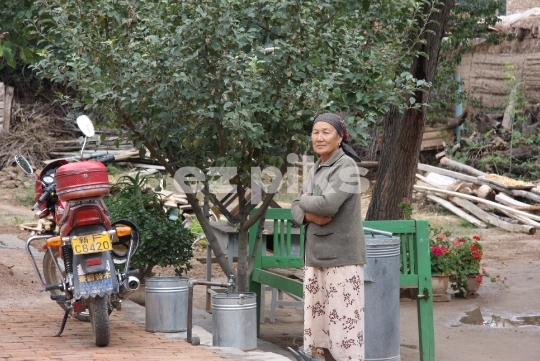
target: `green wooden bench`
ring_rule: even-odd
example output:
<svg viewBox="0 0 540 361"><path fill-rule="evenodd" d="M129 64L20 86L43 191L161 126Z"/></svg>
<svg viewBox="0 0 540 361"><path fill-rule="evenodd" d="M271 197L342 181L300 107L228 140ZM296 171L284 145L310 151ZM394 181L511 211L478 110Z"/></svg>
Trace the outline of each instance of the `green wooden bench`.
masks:
<svg viewBox="0 0 540 361"><path fill-rule="evenodd" d="M428 221L405 220L393 220L391 221L367 221L363 223L365 227L390 232L401 239L400 258L401 263L400 286L408 288L417 288L419 292L417 303L417 307L420 357L422 361L435 361L433 306L429 242L429 226ZM304 227L295 228L292 222L293 218L290 209L267 209L266 221L273 220L272 253L267 252L265 244L260 245L254 268L249 281L249 290L256 293L257 301L257 333L260 334L260 308L264 285L301 297L303 296L302 281L273 272L272 269L303 269ZM256 231L260 222L256 222L249 231L250 250L254 249L256 238Z"/></svg>

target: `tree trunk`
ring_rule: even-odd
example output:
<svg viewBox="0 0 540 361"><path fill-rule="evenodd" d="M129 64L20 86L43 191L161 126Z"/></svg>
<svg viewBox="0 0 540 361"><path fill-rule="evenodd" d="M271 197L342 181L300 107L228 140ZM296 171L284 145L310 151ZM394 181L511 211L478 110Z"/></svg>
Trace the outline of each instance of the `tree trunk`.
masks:
<svg viewBox="0 0 540 361"><path fill-rule="evenodd" d="M423 106L419 109L406 109L402 115L395 107L391 107L390 111L384 118L384 133L381 158L379 165L371 202L366 215L366 220L390 220L403 218L402 212L398 205L404 197L411 198L415 178L427 111L427 107ZM425 52L429 57L419 56L415 58L410 70L411 74L417 79L421 79L432 83L438 62L440 49L444 32L450 16L450 11L454 4L454 0L442 0L440 11L431 13L423 37L425 44L416 43L415 49ZM429 100L429 88L428 90L415 92L416 104L427 104ZM427 4L423 12L428 15L432 9Z"/></svg>

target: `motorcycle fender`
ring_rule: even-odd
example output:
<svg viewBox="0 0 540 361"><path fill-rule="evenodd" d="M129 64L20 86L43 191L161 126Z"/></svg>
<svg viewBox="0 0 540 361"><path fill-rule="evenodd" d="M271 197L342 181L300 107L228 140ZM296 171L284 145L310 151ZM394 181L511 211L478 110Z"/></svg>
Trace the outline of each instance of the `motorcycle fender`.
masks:
<svg viewBox="0 0 540 361"><path fill-rule="evenodd" d="M119 287L116 276L116 272L110 251L100 253L102 261L101 265L90 266L86 266L86 259L95 259L97 255L96 253L85 255L74 255L73 259L74 281L74 294L75 298L83 298L108 295L118 292Z"/></svg>

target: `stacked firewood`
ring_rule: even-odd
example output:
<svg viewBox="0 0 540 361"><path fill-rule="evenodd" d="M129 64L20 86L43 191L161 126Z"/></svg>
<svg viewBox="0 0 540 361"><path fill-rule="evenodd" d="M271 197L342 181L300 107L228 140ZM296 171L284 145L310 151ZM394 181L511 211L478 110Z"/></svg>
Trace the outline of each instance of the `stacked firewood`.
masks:
<svg viewBox="0 0 540 361"><path fill-rule="evenodd" d="M480 228L486 228L488 224L513 232L521 232L533 235L540 226L540 216L536 212L540 211L540 187L534 184L494 174L487 174L474 168L443 157L439 162L447 168L418 164L418 170L424 174L417 173L417 182L414 187L418 194L430 201L438 204Z"/></svg>

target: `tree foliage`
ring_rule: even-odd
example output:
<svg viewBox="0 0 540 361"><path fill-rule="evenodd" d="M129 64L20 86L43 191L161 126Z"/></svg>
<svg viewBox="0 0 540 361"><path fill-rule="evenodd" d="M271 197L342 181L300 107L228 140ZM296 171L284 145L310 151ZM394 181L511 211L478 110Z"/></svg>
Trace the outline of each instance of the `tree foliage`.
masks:
<svg viewBox="0 0 540 361"><path fill-rule="evenodd" d="M419 4L410 0L366 2L344 0L296 1L289 0L239 1L153 1L104 0L97 2L83 2L72 0L38 0L40 12L33 22L33 33L46 43L36 68L42 75L76 90L81 98L62 97L65 101L94 114L132 140L139 149L147 148L166 168L171 175L181 166L234 166L238 171L241 219L238 275L241 288L246 284L249 268L247 264L247 230L265 210L273 194L268 195L256 217L248 217L254 205L243 207L242 196L250 181L250 167L284 167L287 153L303 153L309 145L307 137L313 115L325 111L346 111L351 135L358 143L366 139L365 127L393 106L400 110L417 87L415 79L406 72L416 51L410 47L410 39L420 39L423 29L416 22ZM217 258L226 273L230 271L194 196L187 197L194 208Z"/></svg>
<svg viewBox="0 0 540 361"><path fill-rule="evenodd" d="M36 11L33 0L4 0L0 8L0 19L2 19L0 26L0 70L7 65L14 69L18 63L27 64L33 63L36 59L37 45L37 39L35 34L31 34L31 29L27 27L27 21L32 18Z"/></svg>

